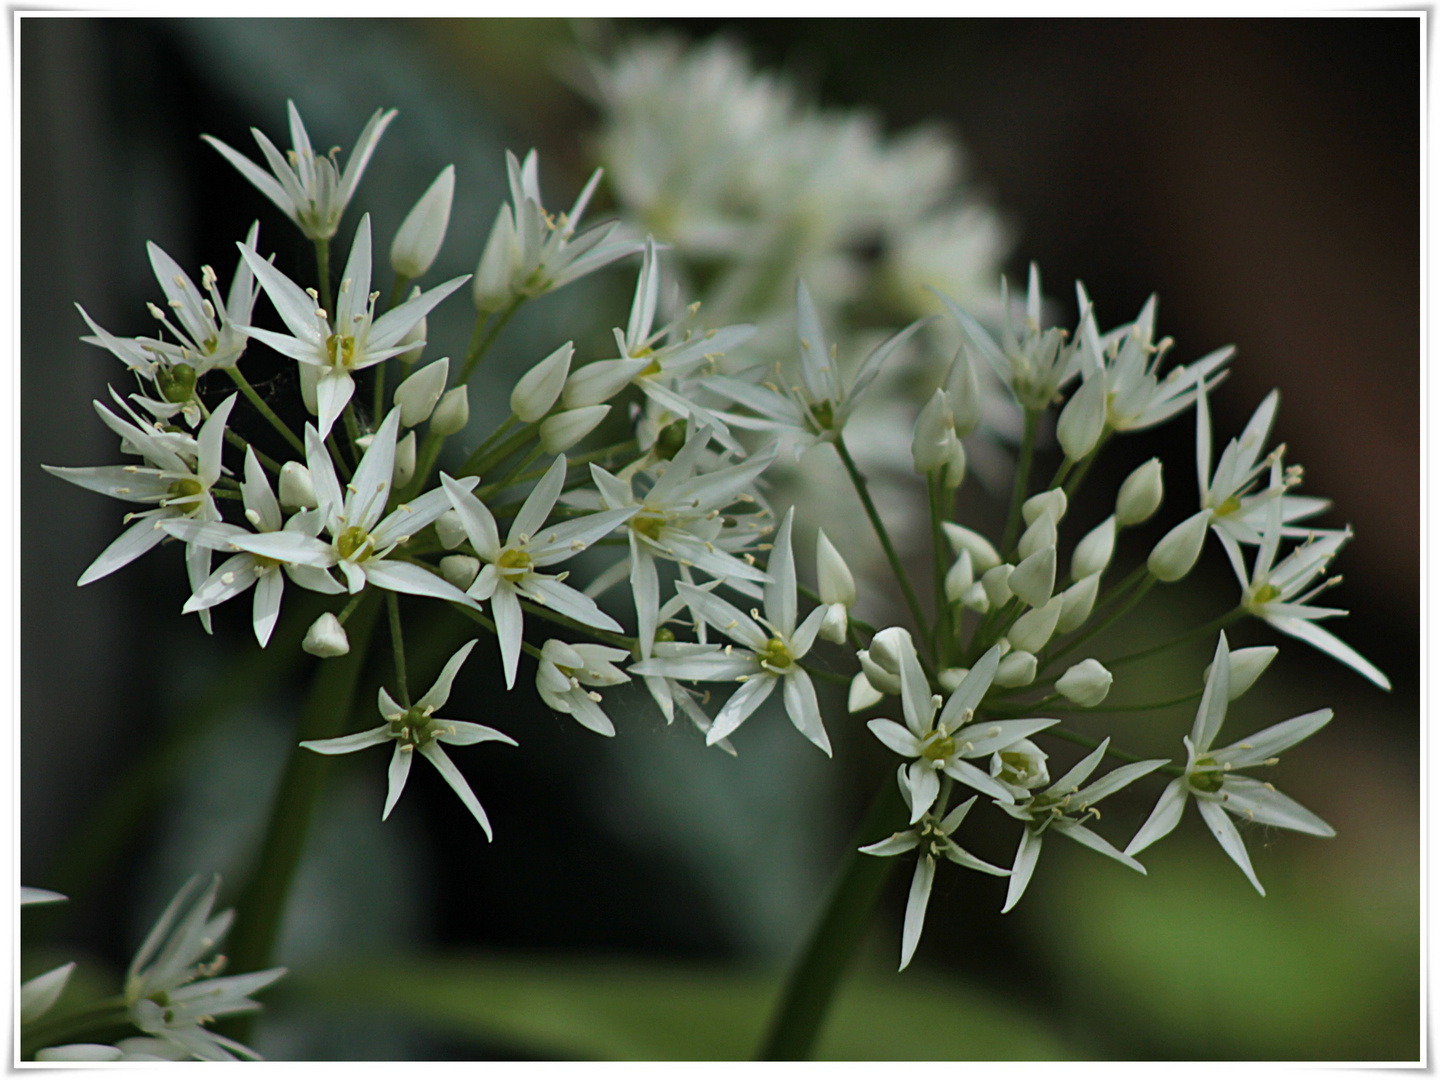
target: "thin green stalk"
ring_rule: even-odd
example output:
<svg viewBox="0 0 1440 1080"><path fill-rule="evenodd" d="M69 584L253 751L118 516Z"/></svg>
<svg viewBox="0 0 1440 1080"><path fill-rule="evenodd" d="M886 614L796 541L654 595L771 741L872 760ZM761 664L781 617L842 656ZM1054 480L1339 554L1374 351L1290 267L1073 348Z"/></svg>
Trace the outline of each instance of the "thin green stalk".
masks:
<svg viewBox="0 0 1440 1080"><path fill-rule="evenodd" d="M512 412L471 454L472 460L484 455L507 433L519 422L519 418Z"/></svg>
<svg viewBox="0 0 1440 1080"><path fill-rule="evenodd" d="M90 1004L78 1011L52 1018L46 1018L21 1031L21 1060L31 1060L38 1050L51 1046L75 1042L78 1036L108 1033L113 1029L131 1028L127 1003L122 995L115 995Z"/></svg>
<svg viewBox="0 0 1440 1080"><path fill-rule="evenodd" d="M507 487L520 482L521 478L517 474L535 462L543 452L543 448L538 445L513 465L497 480L481 488L477 493L477 497L483 501L503 490ZM547 470L541 470L541 475Z"/></svg>
<svg viewBox="0 0 1440 1080"><path fill-rule="evenodd" d="M403 301L405 291L411 280L406 276L397 274L386 306L387 311L396 307Z"/></svg>
<svg viewBox="0 0 1440 1080"><path fill-rule="evenodd" d="M538 433L538 424L526 424L522 429L486 453L482 453L479 449L471 455L457 473L457 477L474 476L481 476L521 448Z"/></svg>
<svg viewBox="0 0 1440 1080"><path fill-rule="evenodd" d="M812 1054L820 1029L839 984L864 933L876 902L898 859L874 857L857 851L861 845L871 843L904 827L906 812L894 779L888 775L850 844L850 849L825 908L783 986L767 1035L756 1057L760 1060L804 1060Z"/></svg>
<svg viewBox="0 0 1440 1080"><path fill-rule="evenodd" d="M1244 607L1238 607L1197 628L1168 641L1128 654L1103 661L1106 667L1112 669L1117 666L1133 662L1170 649L1199 638L1203 638L1237 621L1247 615Z"/></svg>
<svg viewBox="0 0 1440 1080"><path fill-rule="evenodd" d="M497 337L523 302L523 298L517 297L498 313L482 337L480 335L481 322L477 320L476 331L466 355L464 365L457 381L457 385L467 383Z"/></svg>
<svg viewBox="0 0 1440 1080"><path fill-rule="evenodd" d="M389 628L392 646L393 660L397 691L400 697L400 704L407 709L412 705L408 689L408 680L402 626L400 617L398 595L392 591L387 591L386 596L389 618Z"/></svg>
<svg viewBox="0 0 1440 1080"><path fill-rule="evenodd" d="M476 623L498 639L498 630L494 622L476 610L457 603L452 602L451 607ZM536 647L522 639L521 648L524 653L538 660L543 658L543 653L541 649Z"/></svg>
<svg viewBox="0 0 1440 1080"><path fill-rule="evenodd" d="M856 617L852 613L848 615L848 624L864 633L869 637L873 637L877 631L872 625ZM818 604L822 602L817 592L802 583L797 583L797 591L799 595L804 597L814 603Z"/></svg>
<svg viewBox="0 0 1440 1080"><path fill-rule="evenodd" d="M837 436L834 445L860 499L866 513L886 555L925 647L926 652L933 654L933 646L928 624L913 586L868 491L867 481L858 469L845 444L842 436Z"/></svg>
<svg viewBox="0 0 1440 1080"><path fill-rule="evenodd" d="M314 243L316 253L317 271L319 282L319 289L320 305L333 320L334 314L332 303L332 294L330 281L329 258L329 238L315 238Z"/></svg>
<svg viewBox="0 0 1440 1080"><path fill-rule="evenodd" d="M362 456L359 444L361 434L355 413L353 397L343 411L342 415L352 458L358 463Z"/></svg>
<svg viewBox="0 0 1440 1080"><path fill-rule="evenodd" d="M1110 614L1073 638L1054 654L1046 656L1045 662L1046 669L1088 640L1108 628L1134 608L1147 594L1158 579L1147 572L1147 575L1138 588Z"/></svg>
<svg viewBox="0 0 1440 1080"><path fill-rule="evenodd" d="M278 476L280 469L280 464L268 455L257 449L240 435L227 427L224 432L225 440L231 445L242 450L250 450L254 452L257 459L264 469Z"/></svg>
<svg viewBox="0 0 1440 1080"><path fill-rule="evenodd" d="M1100 741L1057 727L1052 727L1045 730L1044 734L1058 737L1091 750L1099 749ZM1130 764L1146 760L1122 750L1107 746L1105 756ZM1179 777L1185 773L1183 767L1168 764L1157 768L1157 772Z"/></svg>
<svg viewBox="0 0 1440 1080"><path fill-rule="evenodd" d="M325 442L336 468L344 480L348 482L353 477L352 469L343 456L333 430Z"/></svg>
<svg viewBox="0 0 1440 1080"><path fill-rule="evenodd" d="M1022 519L1021 512L1028 488L1029 476L1033 461L1041 410L1027 408L1025 412L1022 442L1015 472L1009 509L1001 549L1008 556L1012 553L1019 534L1019 527Z"/></svg>
<svg viewBox="0 0 1440 1080"><path fill-rule="evenodd" d="M372 369L373 373L372 392L372 414L377 424L381 421L385 413L386 370L389 364L388 360L374 365Z"/></svg>
<svg viewBox="0 0 1440 1080"><path fill-rule="evenodd" d="M948 667L953 657L954 644L951 631L950 607L945 587L949 546L941 524L948 519L945 506L947 492L941 479L932 474L927 474L933 563L934 597L936 616L935 641L935 663L938 668Z"/></svg>
<svg viewBox="0 0 1440 1080"><path fill-rule="evenodd" d="M301 748L299 742L341 736L351 713L381 601L376 590L370 588L348 621L349 652L341 657L319 662L271 811L258 859L236 905L237 916L229 941L230 969L244 973L269 967L284 917L288 896L329 769L330 758Z"/></svg>
<svg viewBox="0 0 1440 1080"><path fill-rule="evenodd" d="M527 613L554 623L608 644L631 651L638 657L639 639L617 634L581 623L559 613L529 601L521 600L521 607Z"/></svg>
<svg viewBox="0 0 1440 1080"><path fill-rule="evenodd" d="M414 475L397 500L397 504L412 501L428 481L443 446L445 437L438 435L432 431L427 431L426 436L420 448L416 469Z"/></svg>
<svg viewBox="0 0 1440 1080"><path fill-rule="evenodd" d="M295 434L261 397L237 367L228 367L224 369L247 399L287 441L292 447L303 456L305 452L304 444Z"/></svg>
<svg viewBox="0 0 1440 1080"><path fill-rule="evenodd" d="M1076 470L1065 483L1064 488L1067 498L1072 498L1103 448L1114 434L1114 430L1107 426L1091 452L1084 457Z"/></svg>
<svg viewBox="0 0 1440 1080"><path fill-rule="evenodd" d="M834 684L848 686L852 677L843 675L818 668L812 665L801 663L800 666L812 677Z"/></svg>

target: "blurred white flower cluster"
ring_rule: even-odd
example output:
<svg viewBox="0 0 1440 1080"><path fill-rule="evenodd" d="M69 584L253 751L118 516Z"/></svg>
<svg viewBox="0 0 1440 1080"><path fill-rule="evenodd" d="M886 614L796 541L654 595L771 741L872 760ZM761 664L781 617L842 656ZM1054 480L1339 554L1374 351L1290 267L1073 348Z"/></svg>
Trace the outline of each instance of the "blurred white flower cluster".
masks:
<svg viewBox="0 0 1440 1080"><path fill-rule="evenodd" d="M401 299L446 240L455 173L447 168L404 219L391 255L392 304L379 304L368 214L361 217L338 281L330 276L327 247L391 113L377 112L350 167L314 157L293 105L293 174L258 134L279 184L218 141L211 142L316 244L314 286L277 271L250 230L225 304L207 266L203 292L155 246L149 253L167 303L158 338L86 337L124 362L139 391L95 406L128 463L50 470L74 484L144 507L80 579L88 584L171 539L184 543L192 594L184 609L202 617L253 587L253 632L264 647L278 623L284 580L331 599L305 637L305 650L330 659L351 651L346 625L363 603L389 608L381 725L300 745L326 755L391 744L385 817L395 808L416 752L432 762L489 836L490 819L443 746L516 741L495 727L437 718L466 659L489 652L510 689L532 677L540 701L604 737L626 727L607 691L638 677L668 723L678 709L724 751L773 696L798 732L826 754L847 714L823 683L849 684L849 713L881 711L868 727L894 753L909 820L868 854L918 853L902 944L902 968L914 954L938 860L1009 878L1008 911L1030 884L1046 833L1059 834L1143 873L1134 855L1172 830L1190 796L1228 854L1256 881L1231 817L1328 836L1328 826L1263 783L1230 771L1261 767L1330 718L1324 709L1214 750L1226 703L1252 684L1276 649L1230 651L1223 633L1203 690L1184 765L1144 759L1070 729L1064 717L1101 712L1134 657L1088 655L1156 586L1188 576L1212 531L1241 582L1233 609L1145 656L1253 616L1389 687L1381 673L1318 623L1344 613L1312 604L1328 564L1351 533L1304 525L1329 503L1292 494L1301 474L1267 445L1278 399L1272 394L1214 464L1208 396L1223 379L1231 349L1167 368L1173 342L1157 338L1154 298L1133 321L1103 331L1081 285L1074 330L1046 323L1037 269L1014 306L994 266L1005 246L994 214L954 193L959 152L933 131L886 141L871 117L808 108L779 78L754 74L731 46L634 43L592 66L604 118L600 141L622 219L576 230L602 175L593 175L567 215L544 210L536 154L507 156L512 194L487 237L460 237L474 258L475 331L463 360L423 362L427 314L461 288L459 277ZM617 352L588 356L559 341L512 386L497 386L481 364L514 309L605 265L639 254L630 312L607 315ZM226 917L209 918L213 885L174 931L179 942L150 964L180 910L174 906L132 970L127 1000L141 1029L202 1056L238 1051L171 1004L225 984L206 1015L238 1007L259 982L202 981L198 960ZM1176 419L1194 408L1200 499L1155 541L1126 545L1165 503L1162 463L1140 464L1068 548L1060 533L1077 489L1115 437ZM970 439L997 396L1021 419L1005 530L990 534L956 518ZM411 702L403 626L444 603L487 635L458 649L427 693ZM1096 831L1099 800L1157 770L1172 778L1151 818L1123 851ZM1014 819L1020 837L1012 867L994 867L969 854L956 837L982 795ZM271 404L248 384L240 362L258 346L296 361L301 400ZM792 485L787 508L772 487L785 447L828 460L841 482L821 490ZM816 534L813 590L795 558L807 509L842 503L851 529ZM863 424L878 425L910 474L872 473L846 441ZM482 439L467 435L468 393L483 382L485 394L507 394L512 414ZM901 549L886 512L906 490L923 493L922 521ZM903 325L858 332L842 309L853 301L892 312ZM1048 483L1037 476L1037 433L1053 424L1063 456ZM937 305L959 350L946 357L918 330ZM860 600L906 612L905 625L873 628L851 610ZM1051 781L1051 756L1068 742L1091 752ZM611 554L583 581L570 560L591 548ZM884 561L851 569L869 532ZM852 375L839 357L868 356ZM886 403L872 389L892 373Z"/></svg>

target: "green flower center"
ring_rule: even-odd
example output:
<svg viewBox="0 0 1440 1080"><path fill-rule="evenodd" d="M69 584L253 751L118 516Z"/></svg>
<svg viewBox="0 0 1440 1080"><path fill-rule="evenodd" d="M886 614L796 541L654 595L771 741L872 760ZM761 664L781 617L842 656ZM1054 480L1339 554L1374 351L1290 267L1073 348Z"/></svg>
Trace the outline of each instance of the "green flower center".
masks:
<svg viewBox="0 0 1440 1080"><path fill-rule="evenodd" d="M1216 761L1210 756L1198 758L1187 775L1187 781L1193 790L1212 794L1221 790L1224 778L1224 772Z"/></svg>
<svg viewBox="0 0 1440 1080"><path fill-rule="evenodd" d="M811 415L818 428L822 430L830 430L834 424L834 405L827 400L817 404L813 404L810 409Z"/></svg>
<svg viewBox="0 0 1440 1080"><path fill-rule="evenodd" d="M784 641L778 637L772 637L757 654L762 666L782 669L788 667L795 661Z"/></svg>
<svg viewBox="0 0 1440 1080"><path fill-rule="evenodd" d="M922 747L922 756L932 762L945 760L953 756L955 749L955 742L953 738L947 735L936 738L933 738Z"/></svg>
<svg viewBox="0 0 1440 1080"><path fill-rule="evenodd" d="M1280 595L1280 591L1274 586L1267 583L1255 591L1252 599L1252 603L1257 605L1269 603Z"/></svg>
<svg viewBox="0 0 1440 1080"><path fill-rule="evenodd" d="M630 528L653 541L658 542L661 530L664 526L665 520L663 516L651 515L637 515L630 520Z"/></svg>
<svg viewBox="0 0 1440 1080"><path fill-rule="evenodd" d="M1002 766L998 776L1001 781L1019 786L1029 786L1034 777L1034 773L1030 759L1025 753L1016 751L1002 751L999 756Z"/></svg>
<svg viewBox="0 0 1440 1080"><path fill-rule="evenodd" d="M355 338L351 335L332 334L327 338L326 347L334 367L348 368L354 360Z"/></svg>
<svg viewBox="0 0 1440 1080"><path fill-rule="evenodd" d="M659 433L653 448L654 455L659 458L665 460L672 460L683 447L687 438L688 428L686 421L682 420L673 422L662 429ZM649 368L642 374L649 374Z"/></svg>
<svg viewBox="0 0 1440 1080"><path fill-rule="evenodd" d="M673 631L668 627L661 626L656 629L654 641L658 642L674 642L676 639Z"/></svg>
<svg viewBox="0 0 1440 1080"><path fill-rule="evenodd" d="M440 732L431 718L418 708L413 706L402 715L389 721L391 736L403 743L419 748L435 740Z"/></svg>
<svg viewBox="0 0 1440 1080"><path fill-rule="evenodd" d="M1231 495L1220 504L1214 511L1214 515L1218 517L1228 515L1236 512L1242 507L1239 499L1236 495Z"/></svg>
<svg viewBox="0 0 1440 1080"><path fill-rule="evenodd" d="M178 365L172 368L156 367L156 382L165 401L176 404L187 402L193 398L197 378L195 369L187 365Z"/></svg>
<svg viewBox="0 0 1440 1080"><path fill-rule="evenodd" d="M204 489L200 481L193 478L184 478L176 480L170 484L167 494L170 500L176 500L192 498L201 494Z"/></svg>
<svg viewBox="0 0 1440 1080"><path fill-rule="evenodd" d="M533 565L533 560L530 554L522 550L516 549L508 549L501 554L497 561L497 566L501 571L522 572L527 570Z"/></svg>
<svg viewBox="0 0 1440 1080"><path fill-rule="evenodd" d="M352 526L344 531L336 541L336 548L342 559L347 560L360 561L369 556L373 550L373 540L365 529L359 526Z"/></svg>

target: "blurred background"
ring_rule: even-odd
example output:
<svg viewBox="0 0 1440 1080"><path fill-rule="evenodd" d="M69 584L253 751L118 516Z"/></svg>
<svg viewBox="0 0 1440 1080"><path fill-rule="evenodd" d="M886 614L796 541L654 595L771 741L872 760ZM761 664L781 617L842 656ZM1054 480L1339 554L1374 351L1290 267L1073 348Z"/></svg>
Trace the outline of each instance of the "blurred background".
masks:
<svg viewBox="0 0 1440 1080"><path fill-rule="evenodd" d="M595 109L576 90L579 50L662 33L702 42L722 34L826 107L871 109L890 134L938 122L964 143L967 189L997 209L1011 234L1011 280L1036 260L1065 324L1075 318L1070 282L1082 277L1106 327L1132 317L1153 290L1182 362L1234 341L1234 373L1211 398L1218 441L1233 436L1272 385L1283 389L1276 436L1306 468L1304 492L1335 500L1320 525L1356 527L1332 600L1353 613L1335 629L1392 678L1392 694L1293 642L1226 723L1233 736L1327 705L1336 721L1286 758L1273 780L1337 828L1334 841L1258 829L1246 834L1267 898L1257 896L1193 814L1146 858L1148 877L1053 842L1021 906L1002 919L1003 881L941 873L913 969L893 974L909 869L894 876L820 1047L831 1057L1415 1059L1419 1040L1419 22L1381 17L1265 21L315 20L23 19L21 24L22 652L21 870L25 883L70 893L70 905L25 914L25 976L73 957L98 988L112 983L169 894L198 869L241 882L287 746L309 660L293 646L314 613L292 589L278 638L262 656L237 605L217 610L213 638L177 613L187 594L178 550L162 550L81 591L72 583L119 529L119 505L46 476L38 466L108 463L116 447L89 405L123 375L115 358L83 343L75 300L112 333L147 333L155 286L143 245L153 239L191 270L212 262L225 280L252 219L283 270L308 273L308 253L287 221L197 137L205 132L252 154L251 124L280 141L287 97L296 100L317 146L349 146L376 106L399 108L354 203L375 213L377 249L443 165L457 165L456 205L434 280L472 271L504 188L503 151L539 148L547 203L566 206L594 164ZM497 725L521 743L460 760L497 828L489 846L442 781L418 769L397 812L381 827L383 768L366 754L337 761L278 957L295 970L271 991L255 1045L268 1056L353 1058L748 1057L784 965L803 939L870 797L892 763L838 700L826 711L837 759L827 764L775 713L747 723L731 760L632 695L615 740L600 740L523 692L504 696L497 662L469 664L451 701L452 715ZM493 401L474 400L478 435L501 418L512 379L567 336L600 349L626 309L635 269L624 264L523 309L495 351ZM1166 460L1169 508L1194 499L1189 419L1124 443L1087 489L1103 493L1152 453ZM1085 721L1138 754L1175 755L1193 712ZM1213 547L1169 614L1177 632L1233 603L1234 577ZM415 637L412 680L429 680L465 630L439 616ZM429 357L463 352L473 311L458 299L431 316ZM967 846L988 861L1010 864L1014 826L976 811ZM1158 698L1202 669L1214 642L1146 672ZM1161 786L1140 783L1106 810L1106 825L1128 836ZM283 398L294 375L257 349L245 359L251 380ZM1079 501L1066 525L1097 522L1109 510ZM1122 544L1120 560L1139 558L1158 533ZM860 613L876 621L900 615L862 597ZM1246 624L1232 645L1276 640ZM1117 634L1096 655L1135 648Z"/></svg>

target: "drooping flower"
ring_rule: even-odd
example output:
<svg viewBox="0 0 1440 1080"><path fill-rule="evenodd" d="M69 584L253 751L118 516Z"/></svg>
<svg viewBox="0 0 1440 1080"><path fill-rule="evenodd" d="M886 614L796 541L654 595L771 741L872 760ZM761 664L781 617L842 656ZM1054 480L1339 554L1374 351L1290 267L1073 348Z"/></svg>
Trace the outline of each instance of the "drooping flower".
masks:
<svg viewBox="0 0 1440 1080"><path fill-rule="evenodd" d="M613 736L615 732L613 723L600 706L601 694L583 688L589 686L609 687L629 681L629 677L615 664L630 657L629 651L588 643L567 643L551 638L544 645L536 676L536 687L543 701L557 711L571 715L584 726L602 735Z"/></svg>
<svg viewBox="0 0 1440 1080"><path fill-rule="evenodd" d="M468 745L489 741L518 745L514 739L488 726L436 717L434 712L446 704L456 675L477 642L473 639L460 648L447 662L434 683L424 696L408 707L397 704L383 687L378 692L378 709L387 722L365 731L332 739L302 741L301 747L326 755L349 753L389 742L395 743L388 774L388 793L381 820L387 819L402 794L415 753L419 753L432 763L482 827L488 839L493 839L492 829L484 810L467 782L439 744Z"/></svg>

